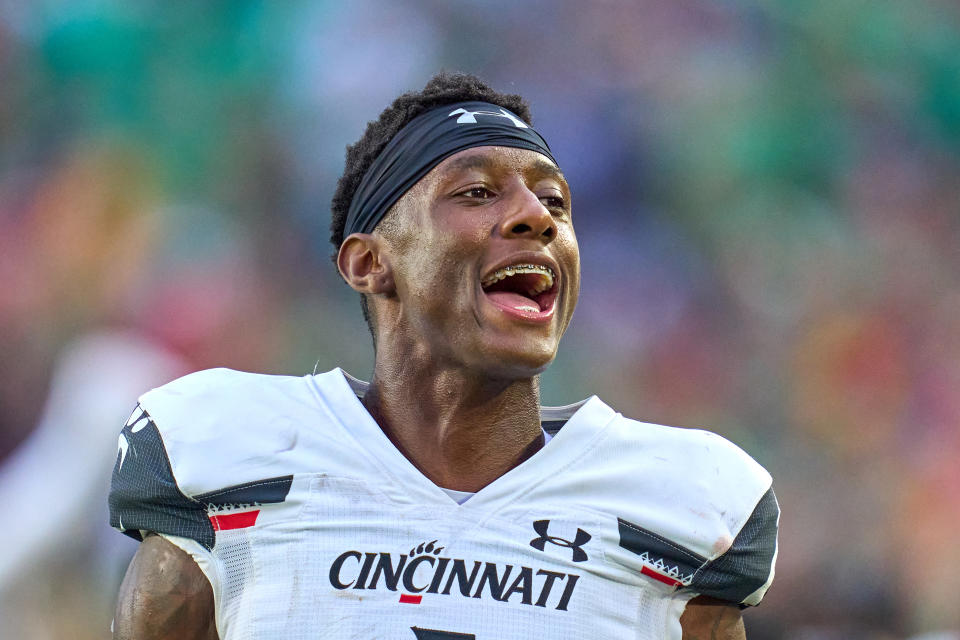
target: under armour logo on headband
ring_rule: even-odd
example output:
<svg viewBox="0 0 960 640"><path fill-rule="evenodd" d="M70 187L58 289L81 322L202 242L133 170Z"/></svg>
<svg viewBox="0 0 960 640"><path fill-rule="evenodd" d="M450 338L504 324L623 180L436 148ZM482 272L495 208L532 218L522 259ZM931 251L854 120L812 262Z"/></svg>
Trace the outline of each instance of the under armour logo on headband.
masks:
<svg viewBox="0 0 960 640"><path fill-rule="evenodd" d="M511 113L501 107L500 112L482 110L474 111L469 111L463 108L459 108L449 113L448 117L460 114L456 121L458 123L477 123L476 116L481 115L508 118L518 128L528 128L528 125Z"/></svg>

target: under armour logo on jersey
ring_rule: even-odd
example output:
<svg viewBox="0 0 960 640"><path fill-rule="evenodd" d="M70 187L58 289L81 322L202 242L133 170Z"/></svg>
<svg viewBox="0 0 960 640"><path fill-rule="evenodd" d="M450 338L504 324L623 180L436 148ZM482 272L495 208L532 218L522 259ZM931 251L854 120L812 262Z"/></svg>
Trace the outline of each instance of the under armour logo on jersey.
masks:
<svg viewBox="0 0 960 640"><path fill-rule="evenodd" d="M548 530L550 520L533 521L533 527L539 537L530 541L530 545L536 549L544 551L547 542L560 546L572 549L572 561L577 562L587 561L588 557L586 553L581 547L589 541L592 536L584 530L578 528L574 539L572 542L561 537L549 535Z"/></svg>
<svg viewBox="0 0 960 640"><path fill-rule="evenodd" d="M518 128L528 128L528 125L517 117L501 107L500 112L483 110L473 111L469 111L463 108L458 108L450 113L447 117L460 114L456 121L458 124L463 123L477 123L476 116L480 115L507 118Z"/></svg>

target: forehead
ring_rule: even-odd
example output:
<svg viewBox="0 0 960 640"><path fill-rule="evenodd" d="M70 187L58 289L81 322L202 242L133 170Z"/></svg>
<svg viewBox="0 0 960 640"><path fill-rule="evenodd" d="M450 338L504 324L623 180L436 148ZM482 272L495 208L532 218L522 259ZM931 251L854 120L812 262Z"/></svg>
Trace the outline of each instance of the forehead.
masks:
<svg viewBox="0 0 960 640"><path fill-rule="evenodd" d="M554 179L566 186L566 182L561 169L549 158L533 150L498 146L480 146L460 151L445 159L430 171L420 182L439 180L469 171L519 173L526 179Z"/></svg>

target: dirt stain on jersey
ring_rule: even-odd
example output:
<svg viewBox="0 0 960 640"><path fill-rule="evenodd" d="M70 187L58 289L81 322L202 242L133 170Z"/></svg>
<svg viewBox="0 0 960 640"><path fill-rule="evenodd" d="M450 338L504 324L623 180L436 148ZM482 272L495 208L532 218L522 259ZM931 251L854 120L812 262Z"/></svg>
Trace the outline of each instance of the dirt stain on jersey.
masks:
<svg viewBox="0 0 960 640"><path fill-rule="evenodd" d="M733 540L729 535L724 535L719 538L716 541L713 545L713 552L718 555L724 553L732 546Z"/></svg>

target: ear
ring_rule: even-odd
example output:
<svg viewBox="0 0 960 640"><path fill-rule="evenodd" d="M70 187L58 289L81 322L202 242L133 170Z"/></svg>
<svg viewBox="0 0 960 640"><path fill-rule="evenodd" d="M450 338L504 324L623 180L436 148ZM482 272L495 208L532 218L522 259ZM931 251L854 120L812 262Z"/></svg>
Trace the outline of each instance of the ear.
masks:
<svg viewBox="0 0 960 640"><path fill-rule="evenodd" d="M394 292L394 282L390 265L379 239L370 234L354 233L347 237L341 245L337 259L337 265L340 273L349 286L360 293L375 294L389 294Z"/></svg>

